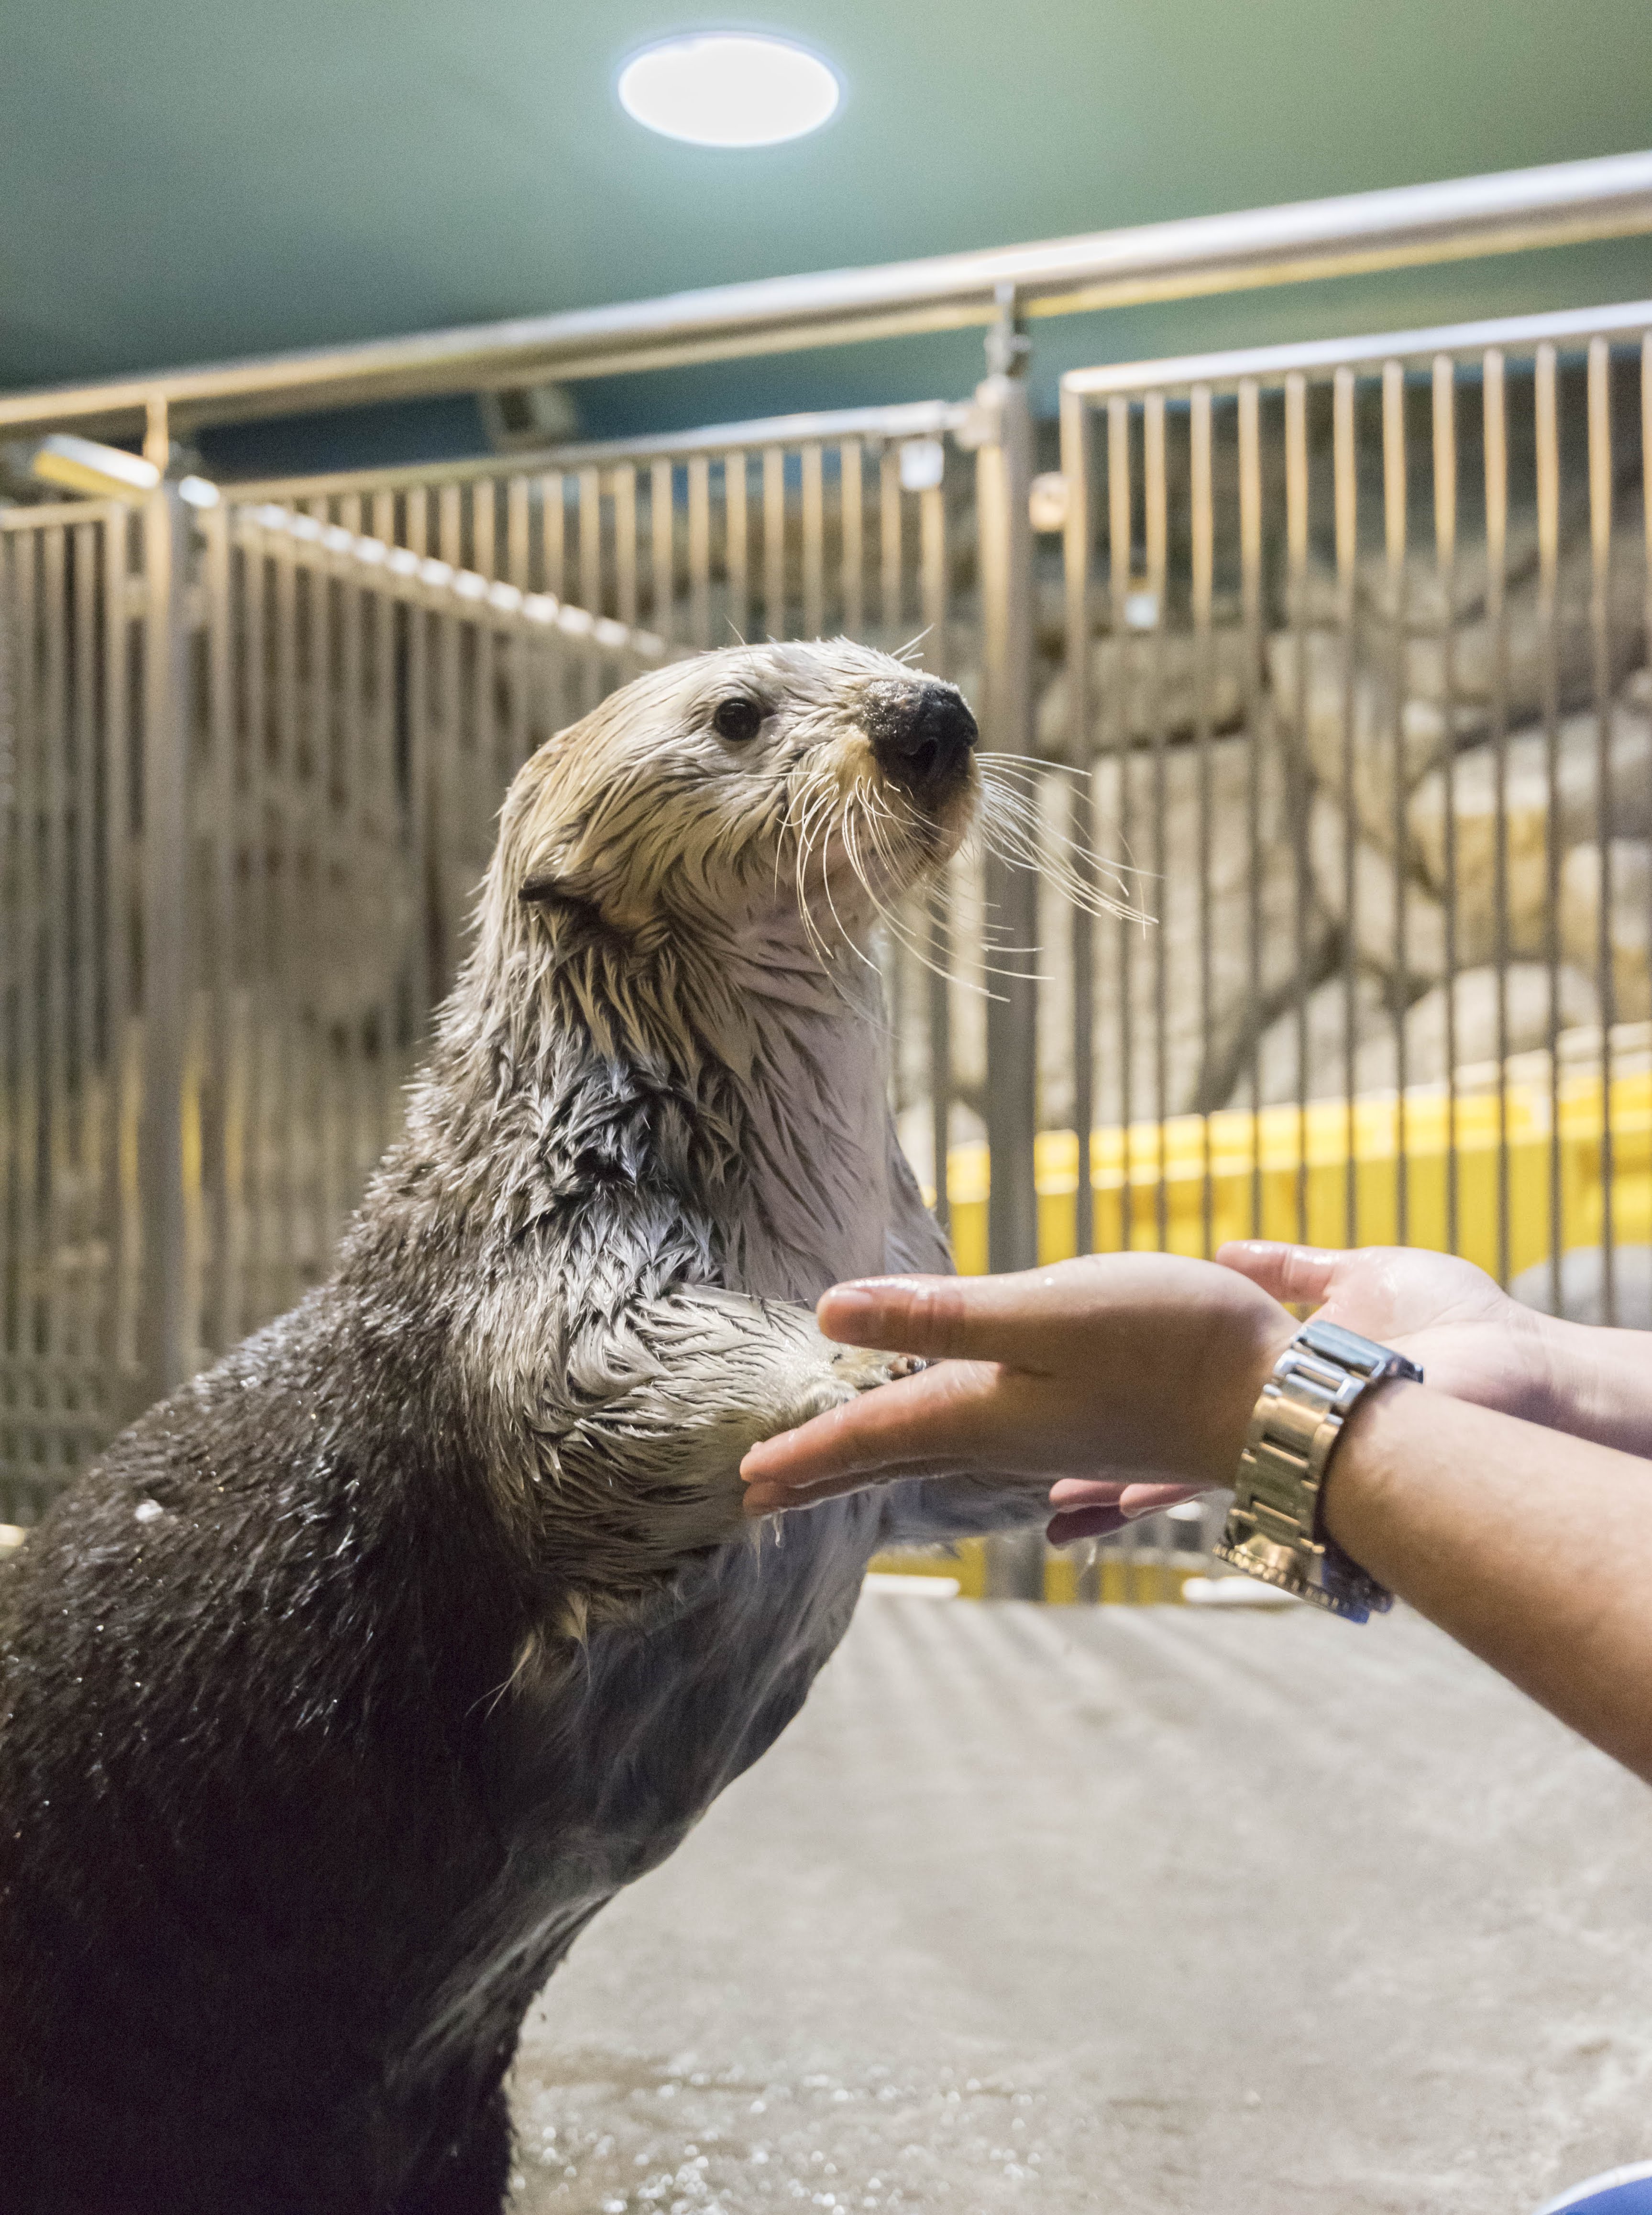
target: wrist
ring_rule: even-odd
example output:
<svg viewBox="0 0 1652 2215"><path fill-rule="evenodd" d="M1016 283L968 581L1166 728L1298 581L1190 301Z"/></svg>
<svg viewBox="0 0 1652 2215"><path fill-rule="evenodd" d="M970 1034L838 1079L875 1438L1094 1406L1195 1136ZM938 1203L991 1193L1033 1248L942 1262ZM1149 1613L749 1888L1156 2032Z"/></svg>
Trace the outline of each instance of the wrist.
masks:
<svg viewBox="0 0 1652 2215"><path fill-rule="evenodd" d="M1535 1316L1541 1355L1530 1403L1503 1410L1546 1427L1645 1457L1652 1433L1652 1391L1648 1386L1643 1340L1639 1333L1625 1333L1541 1315Z"/></svg>
<svg viewBox="0 0 1652 2215"><path fill-rule="evenodd" d="M1349 1418L1372 1390L1401 1376L1420 1380L1421 1371L1406 1355L1338 1325L1317 1317L1294 1332L1256 1402L1234 1480L1234 1499L1216 1553L1218 1557L1257 1578L1357 1623L1390 1606L1391 1594L1337 1542L1324 1523L1323 1495L1331 1461L1341 1445Z"/></svg>
<svg viewBox="0 0 1652 2215"><path fill-rule="evenodd" d="M1588 1396L1579 1392L1580 1375L1592 1369L1584 1328L1510 1301L1516 1322L1516 1357L1520 1382L1517 1389L1501 1398L1499 1411L1548 1428L1569 1432L1576 1429L1581 1401Z"/></svg>
<svg viewBox="0 0 1652 2215"><path fill-rule="evenodd" d="M1256 1404L1279 1359L1300 1326L1282 1308L1273 1316L1257 1316L1250 1329L1219 1368L1221 1384L1204 1399L1204 1409L1207 1419L1201 1459L1200 1482L1224 1488L1231 1485Z"/></svg>

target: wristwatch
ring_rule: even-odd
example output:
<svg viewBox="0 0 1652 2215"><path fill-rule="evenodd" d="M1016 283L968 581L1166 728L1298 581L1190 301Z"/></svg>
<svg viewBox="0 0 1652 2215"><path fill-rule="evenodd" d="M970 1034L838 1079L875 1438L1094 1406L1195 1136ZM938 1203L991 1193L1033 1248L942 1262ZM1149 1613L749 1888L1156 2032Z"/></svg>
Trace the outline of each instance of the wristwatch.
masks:
<svg viewBox="0 0 1652 2215"><path fill-rule="evenodd" d="M1422 1382L1422 1369L1393 1350L1329 1322L1310 1322L1303 1327L1283 1352L1256 1404L1235 1480L1235 1497L1215 1555L1244 1572L1357 1623L1391 1606L1391 1595L1323 1532L1319 1510L1325 1471L1349 1413L1365 1391L1391 1377Z"/></svg>

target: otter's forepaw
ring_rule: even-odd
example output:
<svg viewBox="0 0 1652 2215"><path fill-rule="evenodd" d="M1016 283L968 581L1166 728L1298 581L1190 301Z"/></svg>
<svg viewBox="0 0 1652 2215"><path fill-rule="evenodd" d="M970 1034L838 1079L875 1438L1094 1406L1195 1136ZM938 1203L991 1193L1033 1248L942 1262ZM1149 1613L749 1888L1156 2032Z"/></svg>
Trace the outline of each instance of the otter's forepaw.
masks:
<svg viewBox="0 0 1652 2215"><path fill-rule="evenodd" d="M919 1356L844 1346L834 1347L830 1359L834 1379L858 1392L919 1373L930 1365Z"/></svg>

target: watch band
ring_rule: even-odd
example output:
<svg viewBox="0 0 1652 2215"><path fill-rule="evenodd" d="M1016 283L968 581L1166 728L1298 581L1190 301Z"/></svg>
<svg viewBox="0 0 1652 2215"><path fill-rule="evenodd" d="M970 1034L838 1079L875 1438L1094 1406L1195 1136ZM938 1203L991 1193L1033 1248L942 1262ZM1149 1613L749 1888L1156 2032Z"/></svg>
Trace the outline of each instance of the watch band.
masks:
<svg viewBox="0 0 1652 2215"><path fill-rule="evenodd" d="M1422 1369L1392 1350L1330 1322L1310 1322L1303 1327L1283 1352L1256 1404L1235 1480L1235 1497L1215 1555L1242 1571L1356 1623L1391 1606L1391 1595L1342 1552L1320 1529L1320 1498L1325 1471L1348 1414L1367 1389L1392 1377L1422 1382Z"/></svg>

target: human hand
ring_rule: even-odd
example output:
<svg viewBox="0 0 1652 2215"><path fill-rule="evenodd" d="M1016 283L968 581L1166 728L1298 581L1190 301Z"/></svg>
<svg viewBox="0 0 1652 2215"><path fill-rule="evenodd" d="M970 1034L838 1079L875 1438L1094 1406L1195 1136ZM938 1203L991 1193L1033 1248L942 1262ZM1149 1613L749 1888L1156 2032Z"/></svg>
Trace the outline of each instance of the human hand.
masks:
<svg viewBox="0 0 1652 2215"><path fill-rule="evenodd" d="M1449 1395L1539 1423L1553 1424L1555 1330L1550 1319L1510 1298L1488 1274L1465 1261L1422 1249L1388 1247L1332 1251L1262 1240L1225 1243L1216 1255L1219 1263L1241 1273L1282 1302L1311 1306L1318 1316L1401 1351L1423 1368L1428 1384Z"/></svg>
<svg viewBox="0 0 1652 2215"><path fill-rule="evenodd" d="M881 1278L836 1287L820 1300L817 1319L827 1337L932 1358L933 1365L751 1448L741 1464L750 1516L805 1506L877 1483L912 1476L978 1476L998 1481L1054 1481L1050 1536L1058 1542L1094 1533L1231 1478L1256 1395L1295 1325L1284 1308L1239 1272L1177 1256L1134 1254L1097 1256L998 1278Z"/></svg>

